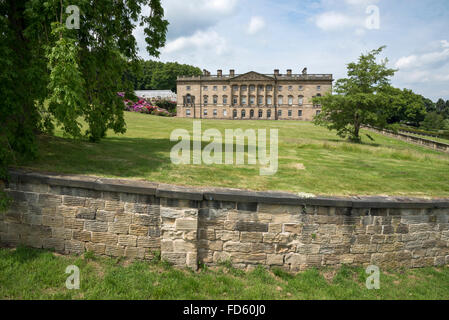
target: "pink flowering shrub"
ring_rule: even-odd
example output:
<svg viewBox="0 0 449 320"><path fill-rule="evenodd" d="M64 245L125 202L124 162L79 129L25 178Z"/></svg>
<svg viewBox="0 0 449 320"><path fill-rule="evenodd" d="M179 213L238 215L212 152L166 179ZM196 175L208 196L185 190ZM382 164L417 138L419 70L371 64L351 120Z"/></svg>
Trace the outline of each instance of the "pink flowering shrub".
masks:
<svg viewBox="0 0 449 320"><path fill-rule="evenodd" d="M151 105L151 103L142 98L138 98L138 101L136 102L124 98L125 94L119 92L118 95L123 98L124 108L126 111L143 113L161 116L166 116L168 117L176 115L175 114L171 113L167 110L166 109Z"/></svg>

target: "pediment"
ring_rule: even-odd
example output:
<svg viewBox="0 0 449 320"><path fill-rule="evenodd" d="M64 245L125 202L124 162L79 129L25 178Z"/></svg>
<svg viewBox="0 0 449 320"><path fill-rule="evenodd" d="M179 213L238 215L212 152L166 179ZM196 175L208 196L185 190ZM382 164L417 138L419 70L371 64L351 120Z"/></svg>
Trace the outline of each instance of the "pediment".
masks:
<svg viewBox="0 0 449 320"><path fill-rule="evenodd" d="M253 71L251 71L244 74L239 75L230 79L234 80L273 80L273 78Z"/></svg>

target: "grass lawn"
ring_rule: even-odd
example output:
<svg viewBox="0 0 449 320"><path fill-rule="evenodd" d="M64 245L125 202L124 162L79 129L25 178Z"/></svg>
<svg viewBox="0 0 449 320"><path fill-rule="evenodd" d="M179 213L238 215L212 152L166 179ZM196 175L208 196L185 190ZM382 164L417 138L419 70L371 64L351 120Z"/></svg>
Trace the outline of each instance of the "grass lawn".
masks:
<svg viewBox="0 0 449 320"><path fill-rule="evenodd" d="M253 271L244 272L225 265L212 269L201 269L197 273L190 270L176 269L160 261L150 262L130 262L123 260L85 255L81 256L61 256L45 250L20 247L16 249L0 249L0 299L195 299L233 299L238 300L297 299L449 299L449 267L389 271L381 270L379 290L368 290L365 285L367 275L362 268L344 267L337 269L312 269L293 276L279 269L269 271L257 266ZM68 275L65 271L68 265L76 265L80 270L80 290L69 290L64 286Z"/></svg>
<svg viewBox="0 0 449 320"><path fill-rule="evenodd" d="M37 160L30 162L21 162L17 165L37 170L65 173L139 179L184 185L230 187L257 190L280 190L294 192L331 195L375 195L440 196L449 196L449 155L392 138L368 132L376 141L363 137L363 144L350 143L324 128L315 126L310 122L288 121L228 121L202 120L202 129L215 128L221 131L223 135L226 128L279 129L279 168L277 174L270 176L259 176L259 165L173 165L170 160L170 149L178 142L170 142L171 131L178 128L187 129L192 135L192 119L158 117L135 113L125 112L127 131L123 136L110 132L107 138L98 143L90 143L86 141L75 141L61 137L63 132L57 131L55 136L42 136L39 141L40 155Z"/></svg>

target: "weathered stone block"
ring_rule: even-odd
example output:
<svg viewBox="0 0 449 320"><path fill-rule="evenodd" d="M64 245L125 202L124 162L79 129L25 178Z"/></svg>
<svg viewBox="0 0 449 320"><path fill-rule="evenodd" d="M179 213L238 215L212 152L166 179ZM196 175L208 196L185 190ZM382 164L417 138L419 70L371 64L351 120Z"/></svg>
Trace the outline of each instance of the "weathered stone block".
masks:
<svg viewBox="0 0 449 320"><path fill-rule="evenodd" d="M198 221L197 219L191 218L178 218L177 220L176 218L175 226L176 230L195 230L197 229Z"/></svg>
<svg viewBox="0 0 449 320"><path fill-rule="evenodd" d="M97 243L86 242L85 245L85 251L94 252L92 253L97 254L101 255L105 254L105 249L106 245Z"/></svg>
<svg viewBox="0 0 449 320"><path fill-rule="evenodd" d="M118 236L116 235L105 232L92 232L91 235L91 241L94 243L103 243L107 245L116 245L118 241Z"/></svg>
<svg viewBox="0 0 449 320"><path fill-rule="evenodd" d="M234 242L229 241L229 242L224 243L223 248L224 251L231 252L250 252L251 250L251 245L250 243L246 243Z"/></svg>
<svg viewBox="0 0 449 320"><path fill-rule="evenodd" d="M74 240L83 241L91 241L91 232L87 231L79 231L75 230L74 232L73 230L73 238Z"/></svg>
<svg viewBox="0 0 449 320"><path fill-rule="evenodd" d="M74 207L82 207L85 205L86 201L86 199L82 197L77 197L65 195L63 196L62 197L62 202L65 206Z"/></svg>
<svg viewBox="0 0 449 320"><path fill-rule="evenodd" d="M84 251L84 242L79 241L75 240L66 240L65 243L65 253L72 254L82 254Z"/></svg>
<svg viewBox="0 0 449 320"><path fill-rule="evenodd" d="M43 248L48 249L53 249L58 252L60 252L64 251L65 244L65 240L64 239L52 238L45 238L47 239L43 239Z"/></svg>
<svg viewBox="0 0 449 320"><path fill-rule="evenodd" d="M157 238L138 236L137 241L137 247L150 248L160 248L161 244L161 243L160 239Z"/></svg>
<svg viewBox="0 0 449 320"><path fill-rule="evenodd" d="M234 230L238 231L253 232L268 232L268 223L249 222L245 221L237 221Z"/></svg>
<svg viewBox="0 0 449 320"><path fill-rule="evenodd" d="M166 252L162 252L161 256L162 260L166 261L173 264L177 266L185 266L187 261L187 253L178 253Z"/></svg>
<svg viewBox="0 0 449 320"><path fill-rule="evenodd" d="M104 222L92 221L85 221L84 226L84 230L88 231L99 232L107 232L108 230L108 223Z"/></svg>
<svg viewBox="0 0 449 320"><path fill-rule="evenodd" d="M79 219L91 220L95 220L96 214L97 209L89 207L90 208L78 208L77 211L76 218Z"/></svg>
<svg viewBox="0 0 449 320"><path fill-rule="evenodd" d="M123 246L132 246L136 247L137 245L137 236L129 235L119 235L118 238L118 245Z"/></svg>
<svg viewBox="0 0 449 320"><path fill-rule="evenodd" d="M42 216L42 225L52 227L58 228L64 226L64 222L63 217L59 216L49 216L46 215Z"/></svg>
<svg viewBox="0 0 449 320"><path fill-rule="evenodd" d="M124 247L120 246L112 245L106 245L105 250L105 254L109 256L116 257L123 257L124 255Z"/></svg>
<svg viewBox="0 0 449 320"><path fill-rule="evenodd" d="M181 239L177 239L173 241L173 251L176 252L192 252L196 251L196 244L191 242L186 241Z"/></svg>
<svg viewBox="0 0 449 320"><path fill-rule="evenodd" d="M232 241L234 242L239 240L240 234L238 231L219 230L218 230L215 231L216 237L216 239L224 241Z"/></svg>
<svg viewBox="0 0 449 320"><path fill-rule="evenodd" d="M240 241L243 242L262 242L263 238L263 234L260 232L241 232L240 235Z"/></svg>
<svg viewBox="0 0 449 320"><path fill-rule="evenodd" d="M148 232L149 230L148 226L139 225L133 224L132 223L129 227L129 233L130 235L143 236L148 236Z"/></svg>
<svg viewBox="0 0 449 320"><path fill-rule="evenodd" d="M233 252L230 254L230 258L233 263L237 263L262 264L266 264L266 259L267 255L264 253L247 253L237 252Z"/></svg>

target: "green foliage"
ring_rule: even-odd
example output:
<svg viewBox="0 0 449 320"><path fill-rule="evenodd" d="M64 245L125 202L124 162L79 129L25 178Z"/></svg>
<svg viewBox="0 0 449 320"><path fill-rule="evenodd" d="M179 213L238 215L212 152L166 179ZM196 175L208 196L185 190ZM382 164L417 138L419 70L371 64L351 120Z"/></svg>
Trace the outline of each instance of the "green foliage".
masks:
<svg viewBox="0 0 449 320"><path fill-rule="evenodd" d="M376 58L382 51L385 47L380 48L360 56L357 63L348 63L348 78L340 79L336 82L335 89L336 95L328 93L322 97L314 98L314 104L321 104L322 108L322 112L314 119L315 124L324 126L331 130L336 130L339 136L358 142L360 141L360 128L364 125L369 125L379 127L385 127L387 124L387 114L385 110L389 102L388 90L390 89L389 78L394 75L396 70L387 68L388 58L377 64Z"/></svg>
<svg viewBox="0 0 449 320"><path fill-rule="evenodd" d="M137 56L137 47L135 38L132 33L136 23L144 25L148 52L153 56L159 56L159 49L164 45L168 22L162 18L164 13L159 0L98 1L78 0L69 1L53 0L13 0L15 1L0 1L0 93L2 97L0 108L0 179L6 179L7 167L23 158L34 158L37 152L35 135L43 131L52 132L55 125L61 126L66 134L73 137L87 136L91 141L97 141L105 136L108 129L112 129L116 133L125 133L125 124L123 116L123 105L116 93L120 91L132 91L132 84L122 76L126 68L132 69ZM69 30L64 26L68 15L65 10L68 5L77 5L80 10L80 29ZM144 4L149 4L150 12L149 16L142 15L141 9ZM81 119L89 125L83 134L80 123Z"/></svg>
<svg viewBox="0 0 449 320"><path fill-rule="evenodd" d="M437 131L445 128L445 124L443 116L439 114L436 112L431 112L426 115L425 119L421 122L420 127L424 129L424 130L433 131Z"/></svg>
<svg viewBox="0 0 449 320"><path fill-rule="evenodd" d="M425 119L426 113L426 102L424 97L420 95L414 93L412 90L406 89L401 90L396 88L390 87L388 91L389 98L389 102L388 107L386 111L389 115L388 119L388 123L396 123L403 122L417 126L419 126L419 123Z"/></svg>
<svg viewBox="0 0 449 320"><path fill-rule="evenodd" d="M168 62L166 63L149 60L150 61L139 61L139 67L134 69L128 68L125 73L125 78L129 79L133 84L135 90L171 90L176 93L176 80L178 76L200 76L202 73L200 68L185 64L180 64L176 62Z"/></svg>

